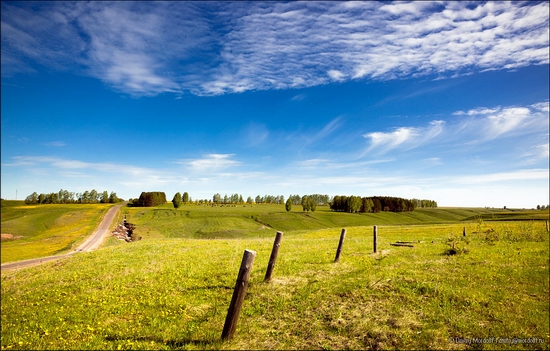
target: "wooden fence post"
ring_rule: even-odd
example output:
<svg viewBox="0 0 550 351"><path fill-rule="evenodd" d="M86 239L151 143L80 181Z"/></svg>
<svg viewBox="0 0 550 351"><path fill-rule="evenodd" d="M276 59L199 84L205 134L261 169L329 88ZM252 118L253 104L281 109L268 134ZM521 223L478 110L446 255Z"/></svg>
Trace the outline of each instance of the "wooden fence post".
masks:
<svg viewBox="0 0 550 351"><path fill-rule="evenodd" d="M345 239L346 233L346 229L342 229L342 230L338 246L335 259L334 262L338 262L340 258L341 253L343 248L343 244Z"/></svg>
<svg viewBox="0 0 550 351"><path fill-rule="evenodd" d="M546 224L546 231L549 232L549 222L547 219Z"/></svg>
<svg viewBox="0 0 550 351"><path fill-rule="evenodd" d="M463 236L466 236L466 229L464 226L463 231Z"/></svg>
<svg viewBox="0 0 550 351"><path fill-rule="evenodd" d="M233 294L232 299L227 314L222 334L222 339L224 340L232 338L235 332L243 301L245 296L252 267L257 252L250 250L245 250L239 271Z"/></svg>
<svg viewBox="0 0 550 351"><path fill-rule="evenodd" d="M373 229L373 252L376 253L377 251L377 226L374 226Z"/></svg>
<svg viewBox="0 0 550 351"><path fill-rule="evenodd" d="M264 282L266 282L270 280L276 261L281 243L283 232L277 231L272 250L271 254L267 268L264 280Z"/></svg>

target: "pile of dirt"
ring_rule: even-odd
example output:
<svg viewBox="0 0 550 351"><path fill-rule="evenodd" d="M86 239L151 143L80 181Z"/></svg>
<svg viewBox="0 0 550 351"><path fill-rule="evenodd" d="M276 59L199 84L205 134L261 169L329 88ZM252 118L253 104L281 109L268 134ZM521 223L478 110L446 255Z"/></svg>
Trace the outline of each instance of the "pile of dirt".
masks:
<svg viewBox="0 0 550 351"><path fill-rule="evenodd" d="M112 233L112 235L116 237L119 240L124 240L127 242L129 242L141 240L140 236L133 235L133 230L135 229L135 225L131 223L127 223L125 219L121 224L118 225Z"/></svg>
<svg viewBox="0 0 550 351"><path fill-rule="evenodd" d="M3 234L0 234L2 243L3 242L5 241L9 241L16 240L22 238L22 236L19 236L11 234L5 233L1 233Z"/></svg>

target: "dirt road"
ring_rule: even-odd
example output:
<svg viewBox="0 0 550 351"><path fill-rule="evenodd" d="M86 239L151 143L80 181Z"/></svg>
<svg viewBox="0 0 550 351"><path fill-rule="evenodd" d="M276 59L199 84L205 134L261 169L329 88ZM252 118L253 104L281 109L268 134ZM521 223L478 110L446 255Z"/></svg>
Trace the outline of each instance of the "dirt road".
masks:
<svg viewBox="0 0 550 351"><path fill-rule="evenodd" d="M19 268L24 268L55 260L62 258L68 257L78 252L88 252L99 248L105 238L109 233L109 228L119 208L127 203L123 203L115 206L110 209L109 210L94 233L83 243L73 251L65 254L50 256L27 260L7 263L1 265L1 270L4 271Z"/></svg>

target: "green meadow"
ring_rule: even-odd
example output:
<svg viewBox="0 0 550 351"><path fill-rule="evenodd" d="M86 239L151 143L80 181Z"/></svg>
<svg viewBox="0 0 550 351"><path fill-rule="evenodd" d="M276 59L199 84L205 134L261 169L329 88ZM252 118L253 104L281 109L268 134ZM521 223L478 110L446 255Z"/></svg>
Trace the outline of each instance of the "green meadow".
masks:
<svg viewBox="0 0 550 351"><path fill-rule="evenodd" d="M402 212L356 213L352 214L332 211L326 206L319 206L315 212L303 212L301 206L294 205L291 212L286 212L283 205L268 204L211 206L190 204L182 206L176 211L171 203L153 208L127 207L122 210L122 214L126 214L128 221L137 224L136 233L145 238L202 238L206 239L219 238L272 237L273 230L288 231L330 228L341 228L354 226L439 224L465 222L474 222L480 219L487 221L496 220L543 220L548 218L548 211L487 209L481 208L419 208L412 212Z"/></svg>
<svg viewBox="0 0 550 351"><path fill-rule="evenodd" d="M48 256L63 253L75 248L87 238L99 224L103 216L113 204L69 204L27 205L22 201L1 200L1 230L2 234L1 251L1 263Z"/></svg>
<svg viewBox="0 0 550 351"><path fill-rule="evenodd" d="M288 214L282 205L257 205L213 207L186 205L176 210L167 205L154 208L122 208L118 215L137 225L135 233L141 240L129 243L111 238L104 248L26 269L2 272L1 297L1 349L138 349L149 350L192 349L442 349L468 350L550 349L549 302L549 237L546 226L549 211L477 209L418 209L411 213L350 214L332 212L320 206L315 213L302 213L298 207ZM257 251L247 293L234 339L221 341L221 333L244 249ZM272 281L263 282L276 230L284 233ZM339 263L333 263L342 227L348 229ZM373 253L373 224L378 226L377 253ZM398 241L410 242L414 247L391 246Z"/></svg>

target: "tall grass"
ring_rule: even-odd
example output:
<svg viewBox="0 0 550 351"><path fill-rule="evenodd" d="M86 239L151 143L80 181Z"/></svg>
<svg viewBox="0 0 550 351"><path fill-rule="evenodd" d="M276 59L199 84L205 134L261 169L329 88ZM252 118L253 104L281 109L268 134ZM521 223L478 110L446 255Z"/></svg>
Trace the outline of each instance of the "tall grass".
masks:
<svg viewBox="0 0 550 351"><path fill-rule="evenodd" d="M196 239L152 238L129 244L125 243L40 266L2 274L2 330L1 339L2 349L358 349L549 349L549 240L543 222L480 222L414 226L378 226L378 254L372 254L372 226L348 227L340 263L333 263L340 232L334 228L285 232L271 283L262 283L275 232L267 228L268 236L233 239ZM221 333L244 249L256 250L257 254L235 339L221 343ZM459 344L456 340L487 337L508 338L537 338L545 343L533 344ZM467 253L447 255L448 241L451 237L467 246ZM396 241L415 241L414 248L389 246ZM497 240L489 237L491 230L500 234ZM467 231L466 240L461 233L465 224Z"/></svg>

